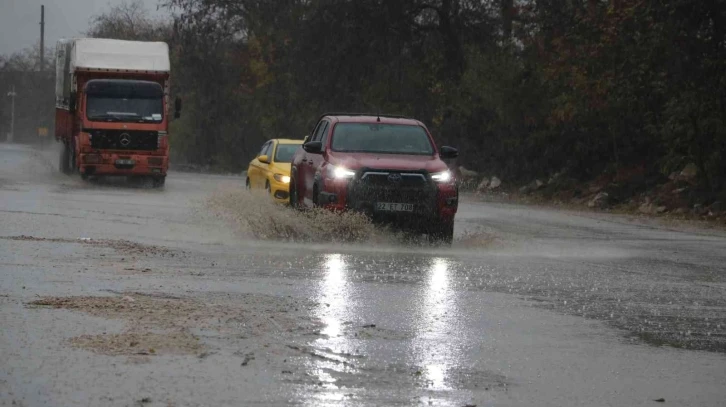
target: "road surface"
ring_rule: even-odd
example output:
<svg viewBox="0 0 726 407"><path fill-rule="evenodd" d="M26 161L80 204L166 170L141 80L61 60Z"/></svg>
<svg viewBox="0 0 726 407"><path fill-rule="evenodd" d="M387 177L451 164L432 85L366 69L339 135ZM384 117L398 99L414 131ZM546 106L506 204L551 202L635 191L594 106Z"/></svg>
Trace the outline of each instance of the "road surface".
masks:
<svg viewBox="0 0 726 407"><path fill-rule="evenodd" d="M268 213L238 192L242 178L172 173L162 191L111 181L86 183L57 173L54 153L16 145L0 146L0 406L236 406L240 405L379 406L385 405L490 406L718 406L726 400L726 235L718 231L678 230L613 215L569 212L464 199L457 219L455 243L450 249L377 236L357 243L326 243L326 220L296 219L300 215L276 206ZM279 229L282 218L297 243L261 236ZM212 206L209 197L227 196ZM299 238L311 230L318 230L312 238Z"/></svg>

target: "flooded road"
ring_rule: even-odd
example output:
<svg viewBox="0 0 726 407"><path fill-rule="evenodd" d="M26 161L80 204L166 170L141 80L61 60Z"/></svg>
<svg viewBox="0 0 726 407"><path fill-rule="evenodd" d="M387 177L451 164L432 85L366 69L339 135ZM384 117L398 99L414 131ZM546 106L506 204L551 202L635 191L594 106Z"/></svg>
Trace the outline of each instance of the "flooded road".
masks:
<svg viewBox="0 0 726 407"><path fill-rule="evenodd" d="M726 398L726 234L716 231L675 229L611 215L568 212L463 199L451 249L401 241L384 233L356 243L333 243L318 231L317 238L292 242L258 238L271 214L293 221L285 225L309 231L317 226L280 207L263 214L240 191L242 178L172 173L163 191L115 182L86 183L57 173L54 154L25 147L1 145L0 156L0 405L219 406L255 405L364 406L394 405L475 406L627 406L669 405L717 406ZM209 198L223 194L231 218L209 210ZM241 217L255 217L255 222L235 222Z"/></svg>

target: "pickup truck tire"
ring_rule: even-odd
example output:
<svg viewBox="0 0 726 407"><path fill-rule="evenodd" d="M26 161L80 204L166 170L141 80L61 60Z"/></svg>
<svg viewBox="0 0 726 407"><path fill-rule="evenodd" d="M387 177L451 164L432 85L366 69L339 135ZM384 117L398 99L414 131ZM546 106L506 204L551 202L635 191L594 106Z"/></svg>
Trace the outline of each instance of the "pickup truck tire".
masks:
<svg viewBox="0 0 726 407"><path fill-rule="evenodd" d="M454 226L453 222L440 222L440 223L433 225L429 231L428 235L430 243L440 244L451 245L453 241L454 230Z"/></svg>
<svg viewBox="0 0 726 407"><path fill-rule="evenodd" d="M59 169L61 173L66 174L71 174L70 163L70 150L67 144L63 143L59 156Z"/></svg>
<svg viewBox="0 0 726 407"><path fill-rule="evenodd" d="M313 202L313 206L316 207L320 206L319 199L319 188L317 184L315 184L313 188L313 196L312 198Z"/></svg>
<svg viewBox="0 0 726 407"><path fill-rule="evenodd" d="M295 179L291 177L289 189L289 202L290 206L294 209L301 209L300 207L299 198L297 192L296 181Z"/></svg>

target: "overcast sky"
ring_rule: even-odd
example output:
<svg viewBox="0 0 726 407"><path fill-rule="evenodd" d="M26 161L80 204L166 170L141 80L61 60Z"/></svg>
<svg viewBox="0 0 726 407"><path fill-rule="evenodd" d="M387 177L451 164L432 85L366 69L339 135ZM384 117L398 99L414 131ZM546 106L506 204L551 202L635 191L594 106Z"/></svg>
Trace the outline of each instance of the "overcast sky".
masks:
<svg viewBox="0 0 726 407"><path fill-rule="evenodd" d="M40 32L40 12L41 4L45 5L45 15L46 25L45 30L47 46L51 46L60 38L78 36L87 29L92 16L102 13L112 5L123 3L123 0L0 0L0 54L8 54L30 47L39 42ZM148 9L156 13L156 6L160 0L142 0Z"/></svg>

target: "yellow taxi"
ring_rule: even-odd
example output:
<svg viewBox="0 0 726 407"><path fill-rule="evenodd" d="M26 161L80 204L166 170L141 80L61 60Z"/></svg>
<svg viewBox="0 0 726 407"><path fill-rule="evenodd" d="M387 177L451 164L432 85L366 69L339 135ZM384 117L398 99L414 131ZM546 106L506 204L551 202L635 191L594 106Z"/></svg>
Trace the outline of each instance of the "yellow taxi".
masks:
<svg viewBox="0 0 726 407"><path fill-rule="evenodd" d="M264 144L261 149L256 158L250 162L247 173L246 186L249 189L265 189L272 197L276 201L282 203L288 203L291 166L291 162L293 155L297 149L301 147L303 140L281 139L271 139Z"/></svg>

